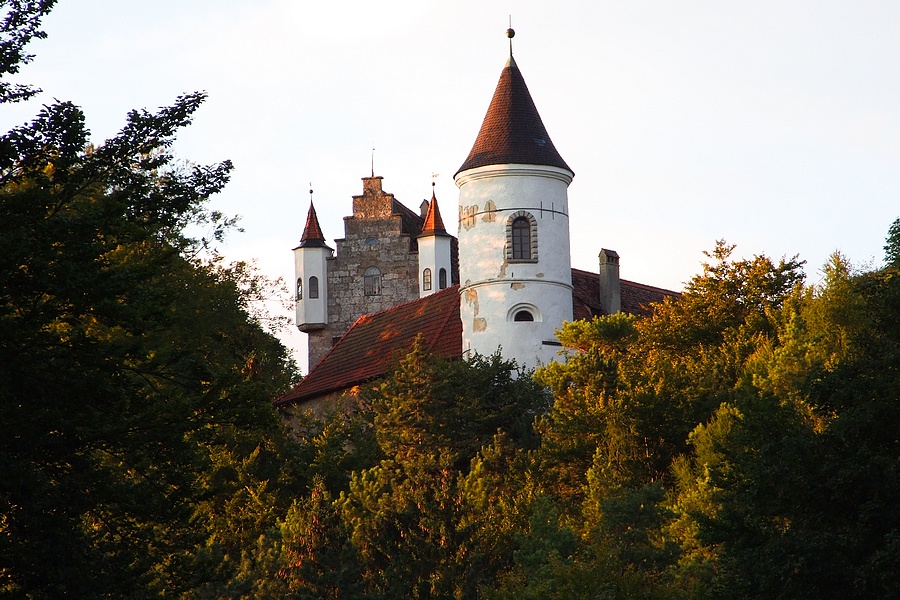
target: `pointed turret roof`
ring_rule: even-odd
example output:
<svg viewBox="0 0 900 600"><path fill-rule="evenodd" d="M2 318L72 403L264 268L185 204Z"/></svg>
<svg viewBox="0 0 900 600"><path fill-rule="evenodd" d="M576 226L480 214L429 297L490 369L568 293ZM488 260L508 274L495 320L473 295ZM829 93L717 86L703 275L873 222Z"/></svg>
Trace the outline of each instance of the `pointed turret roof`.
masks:
<svg viewBox="0 0 900 600"><path fill-rule="evenodd" d="M511 55L501 75L481 128L471 151L457 173L477 167L498 164L527 164L557 167L572 171L562 158L551 141L515 60Z"/></svg>
<svg viewBox="0 0 900 600"><path fill-rule="evenodd" d="M326 247L325 239L320 227L314 206L311 200L305 226L301 238L301 244L297 247Z"/></svg>
<svg viewBox="0 0 900 600"><path fill-rule="evenodd" d="M436 197L433 190L432 200L429 203L423 226L422 231L419 237L431 235L440 235L445 236L449 235L446 231L439 209Z"/></svg>

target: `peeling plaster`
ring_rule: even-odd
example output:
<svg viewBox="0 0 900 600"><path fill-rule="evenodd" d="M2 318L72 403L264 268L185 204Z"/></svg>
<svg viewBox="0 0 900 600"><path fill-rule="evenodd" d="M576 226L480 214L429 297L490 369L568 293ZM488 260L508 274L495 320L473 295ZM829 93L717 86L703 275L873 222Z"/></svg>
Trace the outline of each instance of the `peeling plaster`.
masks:
<svg viewBox="0 0 900 600"><path fill-rule="evenodd" d="M523 283L519 282L515 282L510 285L511 289L516 290L518 290L525 289L526 285Z"/></svg>
<svg viewBox="0 0 900 600"><path fill-rule="evenodd" d="M496 219L496 206L494 202L489 199L485 204L484 209L484 213L482 218L484 222L494 222Z"/></svg>
<svg viewBox="0 0 900 600"><path fill-rule="evenodd" d="M477 317L473 319L473 332L484 332L487 328L487 322L485 318Z"/></svg>
<svg viewBox="0 0 900 600"><path fill-rule="evenodd" d="M479 313L479 308L478 295L477 290L471 289L467 289L465 292L465 296L464 298L466 303L473 307L473 314L477 316Z"/></svg>
<svg viewBox="0 0 900 600"><path fill-rule="evenodd" d="M479 211L478 205L471 205L467 206L459 206L459 221L463 228L468 231L475 227L476 223L476 215Z"/></svg>

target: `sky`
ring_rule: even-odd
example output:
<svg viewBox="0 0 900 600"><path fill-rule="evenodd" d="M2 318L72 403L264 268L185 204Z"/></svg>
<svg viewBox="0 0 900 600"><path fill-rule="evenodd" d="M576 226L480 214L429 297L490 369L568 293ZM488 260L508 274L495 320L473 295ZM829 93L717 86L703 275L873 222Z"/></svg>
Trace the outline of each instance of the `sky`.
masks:
<svg viewBox="0 0 900 600"><path fill-rule="evenodd" d="M510 49L505 33L512 19L514 56L555 146L576 174L569 190L572 267L595 271L601 247L619 252L622 278L678 291L695 274L718 239L736 245L735 257L800 255L810 283L819 282L827 258L837 250L860 268L880 266L888 227L900 214L900 1L768 1L556 0L327 1L273 0L61 0L43 24L48 37L28 46L36 57L16 79L44 89L34 101L0 109L2 131L30 120L44 103L68 99L82 107L95 144L118 132L129 109L168 106L179 94L204 89L210 96L173 148L178 158L201 164L234 161L232 180L208 207L241 217L242 233L233 233L220 249L228 260L253 261L265 276L293 281L292 248L299 243L312 189L320 223L332 248L373 165L386 190L412 209L430 195L432 180L447 228L453 230L458 194L452 178L471 148ZM305 337L291 327L280 335L306 373Z"/></svg>

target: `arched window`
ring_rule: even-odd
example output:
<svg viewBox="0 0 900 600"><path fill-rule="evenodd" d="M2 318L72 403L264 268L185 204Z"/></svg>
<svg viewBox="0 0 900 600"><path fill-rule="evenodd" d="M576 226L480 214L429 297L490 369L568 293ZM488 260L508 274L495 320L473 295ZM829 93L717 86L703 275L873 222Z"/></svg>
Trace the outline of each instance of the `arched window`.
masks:
<svg viewBox="0 0 900 600"><path fill-rule="evenodd" d="M364 276L364 294L367 296L374 296L381 295L381 271L376 267L373 266L366 269Z"/></svg>
<svg viewBox="0 0 900 600"><path fill-rule="evenodd" d="M319 298L319 284L317 276L311 276L309 279L308 293L310 299L315 299Z"/></svg>
<svg viewBox="0 0 900 600"><path fill-rule="evenodd" d="M430 268L426 268L423 272L423 291L430 291L432 288L432 272Z"/></svg>
<svg viewBox="0 0 900 600"><path fill-rule="evenodd" d="M441 268L439 272L439 289L445 289L447 286L447 272L445 268Z"/></svg>
<svg viewBox="0 0 900 600"><path fill-rule="evenodd" d="M541 322L543 321L540 309L536 306L531 304L524 303L513 306L509 309L506 316L507 321L514 322Z"/></svg>
<svg viewBox="0 0 900 600"><path fill-rule="evenodd" d="M516 217L512 223L512 258L515 260L528 260L532 258L531 253L531 222L525 217Z"/></svg>
<svg viewBox="0 0 900 600"><path fill-rule="evenodd" d="M297 280L296 295L296 299L300 301L303 297L302 290L303 289L302 282L302 278L298 278Z"/></svg>

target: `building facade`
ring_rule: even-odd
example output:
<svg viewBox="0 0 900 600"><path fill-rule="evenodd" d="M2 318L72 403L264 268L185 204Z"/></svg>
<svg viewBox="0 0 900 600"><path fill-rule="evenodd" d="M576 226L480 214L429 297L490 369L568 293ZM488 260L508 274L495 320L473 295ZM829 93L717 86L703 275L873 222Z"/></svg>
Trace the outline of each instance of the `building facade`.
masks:
<svg viewBox="0 0 900 600"><path fill-rule="evenodd" d="M353 216L345 217L344 238L335 240L335 251L328 247L311 204L300 245L294 250L297 279L297 325L309 335L310 373L296 388L275 402L281 407L334 395L387 372L394 353L405 351L417 336L437 352L452 358L499 352L527 370L562 358L555 332L567 321L618 312L647 313L651 304L678 293L619 279L619 256L614 250L600 249L597 274L571 269L568 186L575 176L551 141L512 54L501 75L475 143L453 179L459 189L459 239L446 233L437 200L423 201L417 214L383 191L381 177L363 177L363 195L353 197ZM308 293L316 285L317 298Z"/></svg>

